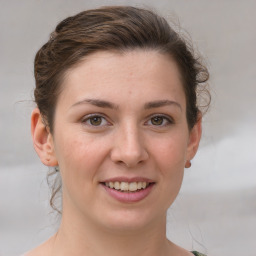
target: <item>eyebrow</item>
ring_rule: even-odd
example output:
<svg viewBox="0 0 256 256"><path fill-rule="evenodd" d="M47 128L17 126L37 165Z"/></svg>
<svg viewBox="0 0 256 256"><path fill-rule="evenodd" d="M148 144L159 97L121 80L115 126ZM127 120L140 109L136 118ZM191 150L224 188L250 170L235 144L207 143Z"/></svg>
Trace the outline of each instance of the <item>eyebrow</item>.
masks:
<svg viewBox="0 0 256 256"><path fill-rule="evenodd" d="M154 101L146 103L144 107L146 109L157 108L167 106L173 105L179 107L182 112L182 108L181 106L178 102L167 100L160 100L158 101Z"/></svg>
<svg viewBox="0 0 256 256"><path fill-rule="evenodd" d="M119 108L118 105L112 103L104 100L96 99L85 99L80 101L79 101L72 105L71 107L72 107L83 104L90 104L99 107L104 108L117 109ZM144 105L144 109L149 109L156 108L173 105L178 107L182 112L182 108L180 104L174 101L168 100L159 100L155 101L149 102Z"/></svg>
<svg viewBox="0 0 256 256"><path fill-rule="evenodd" d="M86 99L79 101L72 105L71 107L72 107L83 104L89 104L99 107L103 108L118 109L118 106L110 102L102 100L96 99Z"/></svg>

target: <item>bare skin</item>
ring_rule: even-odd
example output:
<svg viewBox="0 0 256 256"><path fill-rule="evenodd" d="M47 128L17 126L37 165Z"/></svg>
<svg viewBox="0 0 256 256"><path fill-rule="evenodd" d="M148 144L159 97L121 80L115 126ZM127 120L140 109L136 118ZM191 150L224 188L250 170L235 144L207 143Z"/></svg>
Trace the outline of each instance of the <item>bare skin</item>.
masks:
<svg viewBox="0 0 256 256"><path fill-rule="evenodd" d="M137 240L133 243L127 239L124 240L125 246L115 247L113 251L113 245L109 248L111 252L110 255L120 255L120 251L125 256L131 255L138 256L140 255L145 256L147 255L152 256L156 255L163 256L169 255L182 256L193 256L193 254L168 240L163 240L162 247L153 249L150 245L150 240L145 244L139 244ZM72 255L73 255L69 247L65 246L59 241L61 247L64 254L58 253L56 255L55 248L58 246L56 241L58 235L57 233L44 243L28 253L24 256L37 256L50 255L48 256L66 255L67 251ZM102 249L102 253L99 247L100 241L98 241L97 246L98 254L90 254L89 252L85 254L82 251L80 254L78 253L75 255L86 255L90 256L91 255L95 256L102 255L109 255L106 253L108 246ZM120 246L119 242L118 238L116 242ZM134 248L132 251L130 247Z"/></svg>
<svg viewBox="0 0 256 256"><path fill-rule="evenodd" d="M45 128L39 110L35 109L32 114L32 135L35 149L43 163L48 166L59 166L63 183L63 212L61 225L57 233L42 245L29 252L26 256L83 256L118 256L156 256L192 256L192 253L174 244L166 238L166 211L173 202L179 192L183 177L185 163L195 156L199 143L201 134L201 120L189 131L186 118L186 101L177 66L170 58L153 51L136 50L122 54L110 52L99 52L91 55L82 63L68 72L56 109L54 135ZM132 201L117 198L110 193L105 181L117 179L118 176L127 179L151 179L152 188L145 198Z"/></svg>

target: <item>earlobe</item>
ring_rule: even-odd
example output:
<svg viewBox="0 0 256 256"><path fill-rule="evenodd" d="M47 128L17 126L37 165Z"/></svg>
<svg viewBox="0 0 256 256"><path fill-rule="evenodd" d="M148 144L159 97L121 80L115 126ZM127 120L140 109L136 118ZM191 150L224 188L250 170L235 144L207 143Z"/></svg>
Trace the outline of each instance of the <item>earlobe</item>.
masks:
<svg viewBox="0 0 256 256"><path fill-rule="evenodd" d="M189 138L187 150L187 160L191 160L195 155L198 149L199 143L201 138L202 130L202 116L200 112L200 114L197 122L191 130L189 136Z"/></svg>
<svg viewBox="0 0 256 256"><path fill-rule="evenodd" d="M32 113L31 118L31 131L33 142L34 147L42 163L47 166L57 166L58 164L55 154L54 148L53 139L52 135L49 130L44 123L42 117L38 108L35 108Z"/></svg>

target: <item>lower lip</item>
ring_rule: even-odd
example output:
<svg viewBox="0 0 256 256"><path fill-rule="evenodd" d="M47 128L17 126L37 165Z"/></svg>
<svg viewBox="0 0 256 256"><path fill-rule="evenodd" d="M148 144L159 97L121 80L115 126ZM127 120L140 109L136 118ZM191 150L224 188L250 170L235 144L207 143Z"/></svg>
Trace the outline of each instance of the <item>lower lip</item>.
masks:
<svg viewBox="0 0 256 256"><path fill-rule="evenodd" d="M154 183L151 183L147 188L140 190L136 192L123 192L113 189L110 188L102 184L102 185L110 196L121 202L126 203L131 203L140 201L147 197L150 193L154 185Z"/></svg>

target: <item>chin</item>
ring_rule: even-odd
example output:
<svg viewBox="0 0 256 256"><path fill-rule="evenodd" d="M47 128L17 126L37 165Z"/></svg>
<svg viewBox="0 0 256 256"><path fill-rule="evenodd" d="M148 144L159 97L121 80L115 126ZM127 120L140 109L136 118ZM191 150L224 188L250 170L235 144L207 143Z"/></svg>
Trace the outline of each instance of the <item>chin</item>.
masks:
<svg viewBox="0 0 256 256"><path fill-rule="evenodd" d="M108 229L113 231L114 232L131 232L136 231L143 230L150 226L158 220L159 220L159 215L158 217L153 215L151 210L147 210L147 212L144 208L144 212L140 211L137 209L135 210L127 209L125 210L121 210L113 212L108 214L105 211L104 216L104 221L103 219L101 220L105 223L101 223Z"/></svg>

